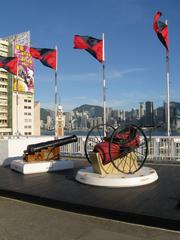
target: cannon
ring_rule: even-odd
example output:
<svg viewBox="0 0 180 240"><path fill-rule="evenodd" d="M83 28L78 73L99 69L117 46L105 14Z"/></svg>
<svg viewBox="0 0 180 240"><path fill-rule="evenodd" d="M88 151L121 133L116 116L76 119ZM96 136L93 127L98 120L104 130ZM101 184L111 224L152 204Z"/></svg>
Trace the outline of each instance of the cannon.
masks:
<svg viewBox="0 0 180 240"><path fill-rule="evenodd" d="M110 125L101 124L92 128L87 135L85 142L85 155L87 159L92 165L94 172L102 175L109 174L116 174L120 172L128 174L132 174L138 171L143 165L147 157L148 153L148 141L146 136L143 130L138 126L134 124L122 124L115 128Z"/></svg>
<svg viewBox="0 0 180 240"><path fill-rule="evenodd" d="M23 156L23 160L27 162L42 161L58 160L60 157L60 146L61 146L75 142L77 142L77 136L75 135L71 135L73 136L70 136L55 140L43 142L35 144L31 144L27 146L27 148L24 152Z"/></svg>

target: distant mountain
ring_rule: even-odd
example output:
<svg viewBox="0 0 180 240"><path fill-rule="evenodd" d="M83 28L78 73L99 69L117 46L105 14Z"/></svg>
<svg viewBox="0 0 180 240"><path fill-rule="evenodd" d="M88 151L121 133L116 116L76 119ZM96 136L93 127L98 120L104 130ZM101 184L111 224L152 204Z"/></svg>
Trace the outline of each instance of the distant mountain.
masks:
<svg viewBox="0 0 180 240"><path fill-rule="evenodd" d="M54 118L54 111L53 111L49 109L40 108L40 119L44 121L45 123L47 120L47 116L52 116L50 117Z"/></svg>
<svg viewBox="0 0 180 240"><path fill-rule="evenodd" d="M73 108L73 112L78 111L80 113L85 112L85 111L89 112L89 116L92 117L102 117L103 113L103 107L94 105L83 104L85 105L82 105L74 109Z"/></svg>

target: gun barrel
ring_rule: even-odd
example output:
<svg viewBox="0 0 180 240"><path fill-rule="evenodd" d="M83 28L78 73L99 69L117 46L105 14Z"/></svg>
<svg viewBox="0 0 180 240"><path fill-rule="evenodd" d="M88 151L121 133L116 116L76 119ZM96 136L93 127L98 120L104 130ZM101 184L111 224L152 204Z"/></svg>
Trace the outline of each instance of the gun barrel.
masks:
<svg viewBox="0 0 180 240"><path fill-rule="evenodd" d="M34 153L46 148L51 147L56 147L61 146L75 142L77 142L77 137L76 135L72 135L72 136L65 137L60 139L44 142L39 143L35 144L32 144L27 146L27 150L24 152L30 154L34 154Z"/></svg>

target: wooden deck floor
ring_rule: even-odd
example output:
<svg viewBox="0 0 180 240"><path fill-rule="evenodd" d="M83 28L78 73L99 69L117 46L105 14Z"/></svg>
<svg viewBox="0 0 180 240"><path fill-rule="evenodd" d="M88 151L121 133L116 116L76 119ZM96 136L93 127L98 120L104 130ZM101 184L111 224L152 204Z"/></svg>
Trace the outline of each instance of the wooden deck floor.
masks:
<svg viewBox="0 0 180 240"><path fill-rule="evenodd" d="M86 214L129 222L176 230L180 230L180 166L174 165L155 165L151 166L157 171L159 177L158 181L146 186L130 188L118 189L90 186L79 183L75 180L75 176L78 169L88 164L82 160L77 162L76 160L75 169L55 172L27 175L23 175L12 170L8 167L0 167L0 195L34 203L76 212Z"/></svg>

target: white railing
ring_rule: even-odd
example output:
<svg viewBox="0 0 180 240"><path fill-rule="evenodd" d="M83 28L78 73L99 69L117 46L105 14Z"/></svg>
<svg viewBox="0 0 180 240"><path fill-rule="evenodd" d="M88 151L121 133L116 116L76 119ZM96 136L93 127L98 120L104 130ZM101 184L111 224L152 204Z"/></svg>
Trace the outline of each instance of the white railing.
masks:
<svg viewBox="0 0 180 240"><path fill-rule="evenodd" d="M149 151L147 161L180 161L180 136L175 137L159 136L153 136L148 142L149 147ZM79 156L83 157L85 156L84 149L84 145L86 137L84 136L82 137L78 137L78 141L75 143L65 145L61 147L61 154L64 156Z"/></svg>
<svg viewBox="0 0 180 240"><path fill-rule="evenodd" d="M61 147L61 153L64 157L64 155L67 156L79 156L83 157L85 156L84 151L84 145L86 137L78 137L78 141L74 143L69 144L62 146Z"/></svg>
<svg viewBox="0 0 180 240"><path fill-rule="evenodd" d="M149 140L149 149L148 160L152 160L171 161L180 161L180 137L153 137L152 137L150 142Z"/></svg>

